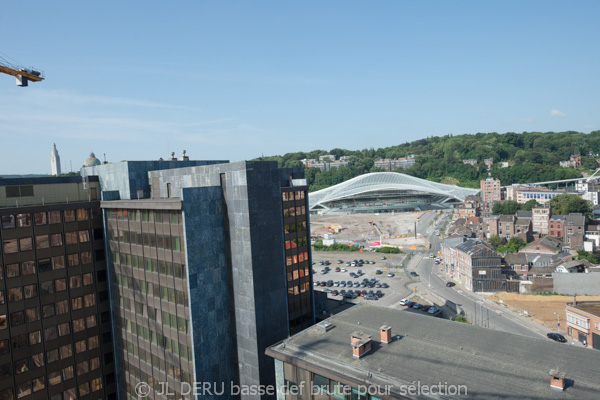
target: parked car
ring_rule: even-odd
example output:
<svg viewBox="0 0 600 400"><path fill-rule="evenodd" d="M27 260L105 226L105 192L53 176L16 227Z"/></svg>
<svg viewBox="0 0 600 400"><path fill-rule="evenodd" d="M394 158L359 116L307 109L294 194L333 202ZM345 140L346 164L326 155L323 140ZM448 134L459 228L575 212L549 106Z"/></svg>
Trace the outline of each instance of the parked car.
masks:
<svg viewBox="0 0 600 400"><path fill-rule="evenodd" d="M394 277L395 275L395 274L390 272L386 275L389 277Z"/></svg>
<svg viewBox="0 0 600 400"><path fill-rule="evenodd" d="M408 301L406 304L407 307L411 308L417 303L410 301Z"/></svg>
<svg viewBox="0 0 600 400"><path fill-rule="evenodd" d="M418 309L422 308L422 305L419 303L414 303L412 307L414 309Z"/></svg>
<svg viewBox="0 0 600 400"><path fill-rule="evenodd" d="M383 282L382 284L381 282L381 287L384 288L389 288L389 285L387 283Z"/></svg>
<svg viewBox="0 0 600 400"><path fill-rule="evenodd" d="M407 305L409 301L410 300L405 299L401 299L403 300L400 300L399 304L403 306Z"/></svg>
<svg viewBox="0 0 600 400"><path fill-rule="evenodd" d="M433 306L429 308L428 313L433 314L435 314L439 309L437 307Z"/></svg>
<svg viewBox="0 0 600 400"><path fill-rule="evenodd" d="M338 264L342 264L343 262L343 260L338 260L338 262L337 260Z"/></svg>
<svg viewBox="0 0 600 400"><path fill-rule="evenodd" d="M429 305L423 305L421 308L422 311L426 312L432 307Z"/></svg>
<svg viewBox="0 0 600 400"><path fill-rule="evenodd" d="M335 296L339 295L339 294L338 290L334 290L330 293Z"/></svg>
<svg viewBox="0 0 600 400"><path fill-rule="evenodd" d="M547 336L548 338L558 342L565 343L567 342L566 338L561 334L557 333L548 333Z"/></svg>
<svg viewBox="0 0 600 400"><path fill-rule="evenodd" d="M447 282L446 285L448 287L454 287L456 284L453 282Z"/></svg>
<svg viewBox="0 0 600 400"><path fill-rule="evenodd" d="M375 273L379 275L380 274L382 274L382 271L378 269L378 270L375 271Z"/></svg>
<svg viewBox="0 0 600 400"><path fill-rule="evenodd" d="M355 299L355 295L352 293L348 292L343 295L343 298L351 299Z"/></svg>
<svg viewBox="0 0 600 400"><path fill-rule="evenodd" d="M380 290L379 290L375 292L375 294L378 298L383 297L384 293Z"/></svg>
<svg viewBox="0 0 600 400"><path fill-rule="evenodd" d="M418 273L414 272L416 271L412 271L410 272L411 276L417 277L418 275L419 277Z"/></svg>
<svg viewBox="0 0 600 400"><path fill-rule="evenodd" d="M341 269L338 267L336 267L335 270L335 272L341 272Z"/></svg>
<svg viewBox="0 0 600 400"><path fill-rule="evenodd" d="M348 271L347 270L346 268L341 268L341 271L339 271L343 273Z"/></svg>
<svg viewBox="0 0 600 400"><path fill-rule="evenodd" d="M381 260L386 260L386 257L385 256L381 256Z"/></svg>
<svg viewBox="0 0 600 400"><path fill-rule="evenodd" d="M339 287L340 283L339 281L335 281L333 285L335 287Z"/></svg>
<svg viewBox="0 0 600 400"><path fill-rule="evenodd" d="M320 285L320 281L314 281L314 286L319 286Z"/></svg>
<svg viewBox="0 0 600 400"><path fill-rule="evenodd" d="M373 294L370 294L370 293L364 296L366 297L363 297L367 300L376 300L379 298Z"/></svg>

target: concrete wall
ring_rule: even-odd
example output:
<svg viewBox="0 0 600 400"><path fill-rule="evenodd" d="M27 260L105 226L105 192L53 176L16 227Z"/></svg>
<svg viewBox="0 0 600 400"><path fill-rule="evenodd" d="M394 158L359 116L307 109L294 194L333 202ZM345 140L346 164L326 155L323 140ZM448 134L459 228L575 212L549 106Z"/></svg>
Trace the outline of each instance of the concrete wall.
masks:
<svg viewBox="0 0 600 400"><path fill-rule="evenodd" d="M567 295L600 295L600 273L596 272L590 273L553 273L552 275L554 283L554 292Z"/></svg>
<svg viewBox="0 0 600 400"><path fill-rule="evenodd" d="M0 179L0 207L18 207L30 205L52 204L99 200L100 196L99 184L97 178L90 181L87 189L85 189L81 177L55 177L53 178L30 178ZM33 196L19 197L6 197L6 189L1 186L20 186L18 185L33 186Z"/></svg>

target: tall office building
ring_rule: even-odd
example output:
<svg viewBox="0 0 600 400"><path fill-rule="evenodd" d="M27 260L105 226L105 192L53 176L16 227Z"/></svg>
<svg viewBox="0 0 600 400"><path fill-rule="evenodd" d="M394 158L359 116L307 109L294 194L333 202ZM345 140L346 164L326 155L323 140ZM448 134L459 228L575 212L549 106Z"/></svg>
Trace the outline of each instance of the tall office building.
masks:
<svg viewBox="0 0 600 400"><path fill-rule="evenodd" d="M33 400L116 399L116 378L111 324L108 276L106 269L103 222L100 208L98 179L92 177L85 188L79 177L55 178L0 179L0 238L2 245L0 252L0 400L20 399Z"/></svg>
<svg viewBox="0 0 600 400"><path fill-rule="evenodd" d="M99 176L107 229L115 342L118 355L119 381L119 399L137 398L136 388L148 384L148 399L166 399L165 388L177 398L196 398L190 390L196 383L209 382L226 387L225 393L210 396L204 393L202 398L237 398L229 391L230 385L274 385L274 366L264 354L267 347L311 325L314 321L307 209L307 188L302 170L282 170L273 162L181 161L145 161L108 164L82 169L84 176ZM240 394L243 399L265 398L256 394Z"/></svg>
<svg viewBox="0 0 600 400"><path fill-rule="evenodd" d="M53 144L53 148L51 152L51 163L52 175L57 176L61 174L60 157L58 153L58 151L55 144Z"/></svg>

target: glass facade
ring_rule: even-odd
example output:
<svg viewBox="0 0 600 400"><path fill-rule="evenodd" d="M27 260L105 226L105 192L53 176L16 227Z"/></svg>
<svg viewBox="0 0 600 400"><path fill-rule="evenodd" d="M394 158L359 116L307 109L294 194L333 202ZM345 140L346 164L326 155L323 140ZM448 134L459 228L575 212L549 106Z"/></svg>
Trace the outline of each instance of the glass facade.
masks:
<svg viewBox="0 0 600 400"><path fill-rule="evenodd" d="M0 210L2 253L0 273L0 399L31 399L72 400L81 398L92 399L116 399L112 333L104 245L104 233L99 202L55 206L26 207Z"/></svg>
<svg viewBox="0 0 600 400"><path fill-rule="evenodd" d="M283 187L282 192L285 249L288 302L289 328L290 336L314 324L311 274L312 268L309 255L310 251L309 229L307 218L307 193L305 188Z"/></svg>
<svg viewBox="0 0 600 400"><path fill-rule="evenodd" d="M138 399L135 389L137 383L146 383L153 389L145 399L189 398L177 392L193 382L193 372L187 275L185 261L185 248L181 210L117 209L105 209L110 250L112 291L115 313L116 340L119 350L119 360L121 391L119 399ZM168 384L172 396L162 395L164 384Z"/></svg>

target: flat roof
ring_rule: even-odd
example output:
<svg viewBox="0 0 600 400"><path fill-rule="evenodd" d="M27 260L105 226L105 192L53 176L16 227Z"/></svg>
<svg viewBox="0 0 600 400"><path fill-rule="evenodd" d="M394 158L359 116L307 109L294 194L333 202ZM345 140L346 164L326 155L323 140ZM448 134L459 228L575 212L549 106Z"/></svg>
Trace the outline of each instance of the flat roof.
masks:
<svg viewBox="0 0 600 400"><path fill-rule="evenodd" d="M598 371L600 352L555 342L545 338L537 339L465 324L362 303L326 320L334 326L326 330L318 326L311 327L267 349L270 356L329 377L342 377L353 385L392 385L391 397L402 397L401 385L436 385L440 383L450 385L467 385L467 395L454 398L491 399L596 399L600 390L600 375ZM371 352L360 359L353 357L350 335L357 330L373 337ZM550 369L565 372L568 386L564 392L550 388ZM380 342L379 328L384 325L390 326L393 340L390 344ZM423 395L414 398L430 398Z"/></svg>
<svg viewBox="0 0 600 400"><path fill-rule="evenodd" d="M568 306L595 316L600 317L600 302L588 301L590 302L579 302L578 300L577 305L574 306L573 303L567 303L566 305Z"/></svg>

